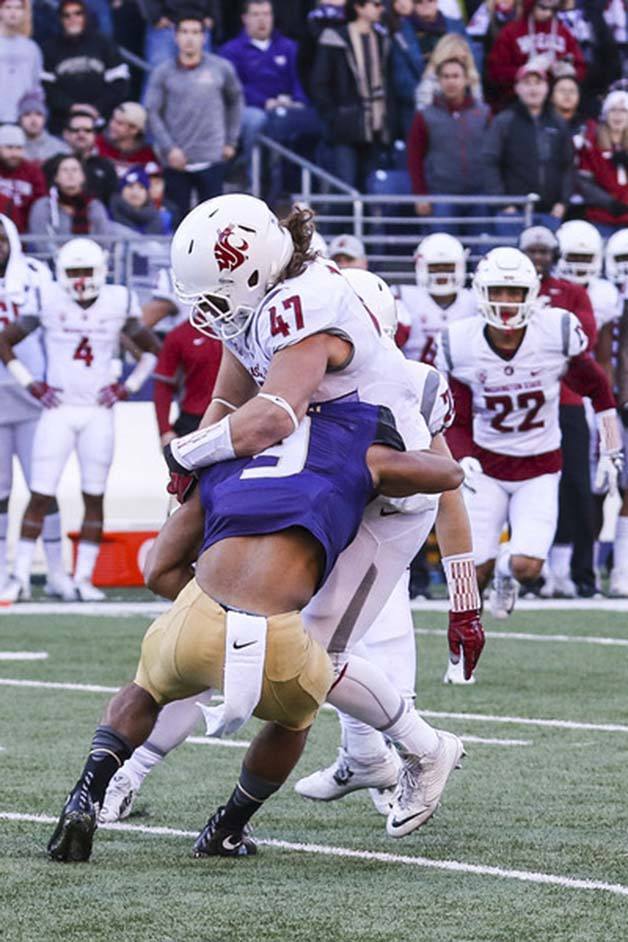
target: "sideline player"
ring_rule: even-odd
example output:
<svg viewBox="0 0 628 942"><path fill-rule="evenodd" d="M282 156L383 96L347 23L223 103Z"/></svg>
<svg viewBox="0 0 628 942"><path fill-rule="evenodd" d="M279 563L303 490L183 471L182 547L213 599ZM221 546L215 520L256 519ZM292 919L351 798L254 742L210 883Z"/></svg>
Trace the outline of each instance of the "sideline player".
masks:
<svg viewBox="0 0 628 942"><path fill-rule="evenodd" d="M149 735L163 705L213 688L225 691L224 706L209 712L213 733L220 735L237 730L254 714L268 722L261 737L265 750L253 743L246 754L239 782L227 804L212 817L195 846L196 856L244 856L255 852L255 844L244 834L248 820L283 783L302 753L310 726L333 681L333 667L325 650L305 633L300 612L332 570L337 556L354 536L367 503L378 491L396 498L422 491L437 492L460 485L463 472L451 458L421 453L407 454L386 408L343 400L310 407L296 429L280 443L257 455L219 462L201 472L198 490L167 523L164 530L183 526L194 545L189 560L179 560L179 577L183 586L171 610L158 618L146 631L135 681L120 690L106 708L105 723L97 728L84 770L66 802L48 846L49 856L60 861L88 861L100 802L115 771ZM462 754L462 743L451 734L430 730L433 736ZM194 577L190 579L189 562L197 560Z"/></svg>
<svg viewBox="0 0 628 942"><path fill-rule="evenodd" d="M26 482L30 484L33 440L41 412L41 406L35 397L24 391L4 365L0 363L0 600L9 589L6 553L6 543L8 527L8 506L13 480L13 455L18 457ZM0 215L0 329L4 329L37 304L37 297L43 285L51 280L51 274L46 265L23 254L18 232L14 224L8 217ZM46 594L60 596L67 600L75 598L74 586L64 570L62 551L61 522L57 503L54 497L43 522L42 532L47 568ZM38 334L21 342L16 352L19 361L29 369L38 382L42 379L45 367L43 351Z"/></svg>
<svg viewBox="0 0 628 942"><path fill-rule="evenodd" d="M585 352L588 339L574 314L538 302L539 280L534 266L524 253L515 248L498 248L489 252L478 264L473 283L481 316L452 324L441 335L437 365L450 374L457 413L450 440L453 453L463 460L467 477L465 492L472 528L479 585L483 589L495 572L489 607L496 618L506 618L513 609L520 585L536 581L552 542L556 526L561 457L558 412L560 378L573 390L593 400L601 444L596 483L615 487L621 464L621 445L618 421L611 389L603 369ZM500 534L508 521L511 529L510 542L499 548Z"/></svg>
<svg viewBox="0 0 628 942"><path fill-rule="evenodd" d="M59 251L56 262L57 283L49 283L41 292L39 310L10 324L0 336L0 358L17 382L40 400L44 408L33 442L31 497L24 516L15 558L14 578L9 590L14 601L27 594L36 542L70 453L76 449L81 471L81 486L85 512L81 528L74 581L78 598L83 601L101 600L104 594L92 585L92 575L99 550L103 525L103 501L106 482L113 455L114 439L113 406L139 389L153 371L159 344L138 321L139 307L135 294L123 286L106 284L107 259L100 246L85 237L68 241ZM17 359L13 348L41 326L46 356L46 380L38 384L29 369ZM117 355L121 333L129 337L143 352L137 365L125 382L112 382L112 362Z"/></svg>

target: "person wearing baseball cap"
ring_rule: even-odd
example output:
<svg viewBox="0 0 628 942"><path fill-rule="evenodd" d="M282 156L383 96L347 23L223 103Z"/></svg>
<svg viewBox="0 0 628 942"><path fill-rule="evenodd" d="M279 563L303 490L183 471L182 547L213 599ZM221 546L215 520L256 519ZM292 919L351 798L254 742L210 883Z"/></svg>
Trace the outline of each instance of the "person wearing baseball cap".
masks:
<svg viewBox="0 0 628 942"><path fill-rule="evenodd" d="M150 184L148 174L143 166L138 165L130 167L120 179L119 192L112 197L110 203L111 215L115 221L141 234L154 235L166 235L163 216L150 198Z"/></svg>
<svg viewBox="0 0 628 942"><path fill-rule="evenodd" d="M18 122L25 135L25 155L28 160L41 164L58 154L69 153L71 149L66 142L50 133L46 128L48 113L47 107L42 94L37 91L28 91L20 100L18 104Z"/></svg>
<svg viewBox="0 0 628 942"><path fill-rule="evenodd" d="M119 177L123 176L130 167L152 163L157 163L157 158L152 147L146 143L145 136L147 117L146 109L139 102L128 101L116 106L104 134L96 138L96 151L113 162Z"/></svg>
<svg viewBox="0 0 628 942"><path fill-rule="evenodd" d="M0 125L0 192L12 202L12 218L20 232L25 232L31 207L36 200L45 195L47 189L43 172L38 165L25 159L26 136L20 126L12 124Z"/></svg>
<svg viewBox="0 0 628 942"><path fill-rule="evenodd" d="M366 270L368 266L365 247L361 240L355 236L350 234L341 234L332 239L329 246L329 258L336 262L339 268L354 268Z"/></svg>

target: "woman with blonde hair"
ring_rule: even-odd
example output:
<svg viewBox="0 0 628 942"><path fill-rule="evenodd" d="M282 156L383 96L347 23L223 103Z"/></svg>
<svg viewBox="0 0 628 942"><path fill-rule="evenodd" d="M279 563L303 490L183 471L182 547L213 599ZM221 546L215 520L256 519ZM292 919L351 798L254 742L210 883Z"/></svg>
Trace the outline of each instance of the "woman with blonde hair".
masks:
<svg viewBox="0 0 628 942"><path fill-rule="evenodd" d="M616 90L608 94L603 103L599 124L595 130L590 131L584 146L579 153L579 164L578 183L580 191L585 199L585 215L587 220L595 224L605 239L618 229L628 226L628 92Z"/></svg>
<svg viewBox="0 0 628 942"><path fill-rule="evenodd" d="M483 95L481 78L477 68L471 48L464 36L451 33L442 37L436 45L416 91L416 110L423 110L433 103L435 95L439 92L438 72L445 62L454 61L460 62L466 72L469 92L474 101L479 103L483 102Z"/></svg>

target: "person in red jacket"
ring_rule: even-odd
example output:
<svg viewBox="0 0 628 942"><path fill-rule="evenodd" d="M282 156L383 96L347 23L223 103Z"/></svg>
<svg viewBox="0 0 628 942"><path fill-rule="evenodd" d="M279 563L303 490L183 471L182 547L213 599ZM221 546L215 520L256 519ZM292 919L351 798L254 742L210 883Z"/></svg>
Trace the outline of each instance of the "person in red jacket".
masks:
<svg viewBox="0 0 628 942"><path fill-rule="evenodd" d="M554 545L550 553L550 568L545 570L545 583L540 593L548 598L555 594L573 596L578 592L584 595L592 594L595 584L593 563L594 531L594 504L591 488L589 454L589 430L582 397L561 382L559 417L562 439L563 467L559 490L559 515ZM588 293L583 286L552 276L551 271L557 257L558 243L554 234L546 227L536 226L523 231L518 245L531 259L541 279L540 295L548 298L551 306L566 309L577 316L588 339L587 353L595 348L597 337L596 320ZM566 569L560 554L568 554L571 561L571 576L565 577L560 575Z"/></svg>
<svg viewBox="0 0 628 942"><path fill-rule="evenodd" d="M607 95L603 103L600 122L597 128L590 128L586 139L579 152L579 181L591 183L593 187L580 187L586 202L585 216L588 220L597 226L604 238L608 237L616 230L628 226L628 92L617 90Z"/></svg>
<svg viewBox="0 0 628 942"><path fill-rule="evenodd" d="M197 428L210 400L221 359L222 349L221 342L201 334L186 320L167 334L159 355L155 370L153 397L161 443L163 447L174 438L187 434ZM173 426L170 421L170 410L174 395L180 389L180 414Z"/></svg>
<svg viewBox="0 0 628 942"><path fill-rule="evenodd" d="M35 201L46 194L47 189L43 173L38 164L23 159L26 140L24 132L20 126L7 124L0 127L0 195L10 202L12 208L9 214L20 232L26 231L30 208Z"/></svg>
<svg viewBox="0 0 628 942"><path fill-rule="evenodd" d="M563 61L570 61L574 67L578 81L583 81L587 69L582 50L570 30L557 19L556 15L560 6L560 0L525 0L522 16L502 29L497 36L487 59L487 79L493 86L496 108L502 107L513 98L515 77L520 67L530 60L542 57L546 71L552 71L553 64Z"/></svg>

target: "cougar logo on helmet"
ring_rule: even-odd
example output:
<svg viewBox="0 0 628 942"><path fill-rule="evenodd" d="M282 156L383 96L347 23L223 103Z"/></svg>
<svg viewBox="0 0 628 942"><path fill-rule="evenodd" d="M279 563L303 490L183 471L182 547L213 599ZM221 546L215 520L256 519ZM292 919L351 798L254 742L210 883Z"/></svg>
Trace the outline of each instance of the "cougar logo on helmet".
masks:
<svg viewBox="0 0 628 942"><path fill-rule="evenodd" d="M234 232L234 225L229 225L218 233L218 240L215 244L214 249L214 255L218 264L219 271L234 271L238 268L247 260L247 256L243 253L249 248L249 244L243 239L239 245L234 245L230 244L229 239Z"/></svg>

